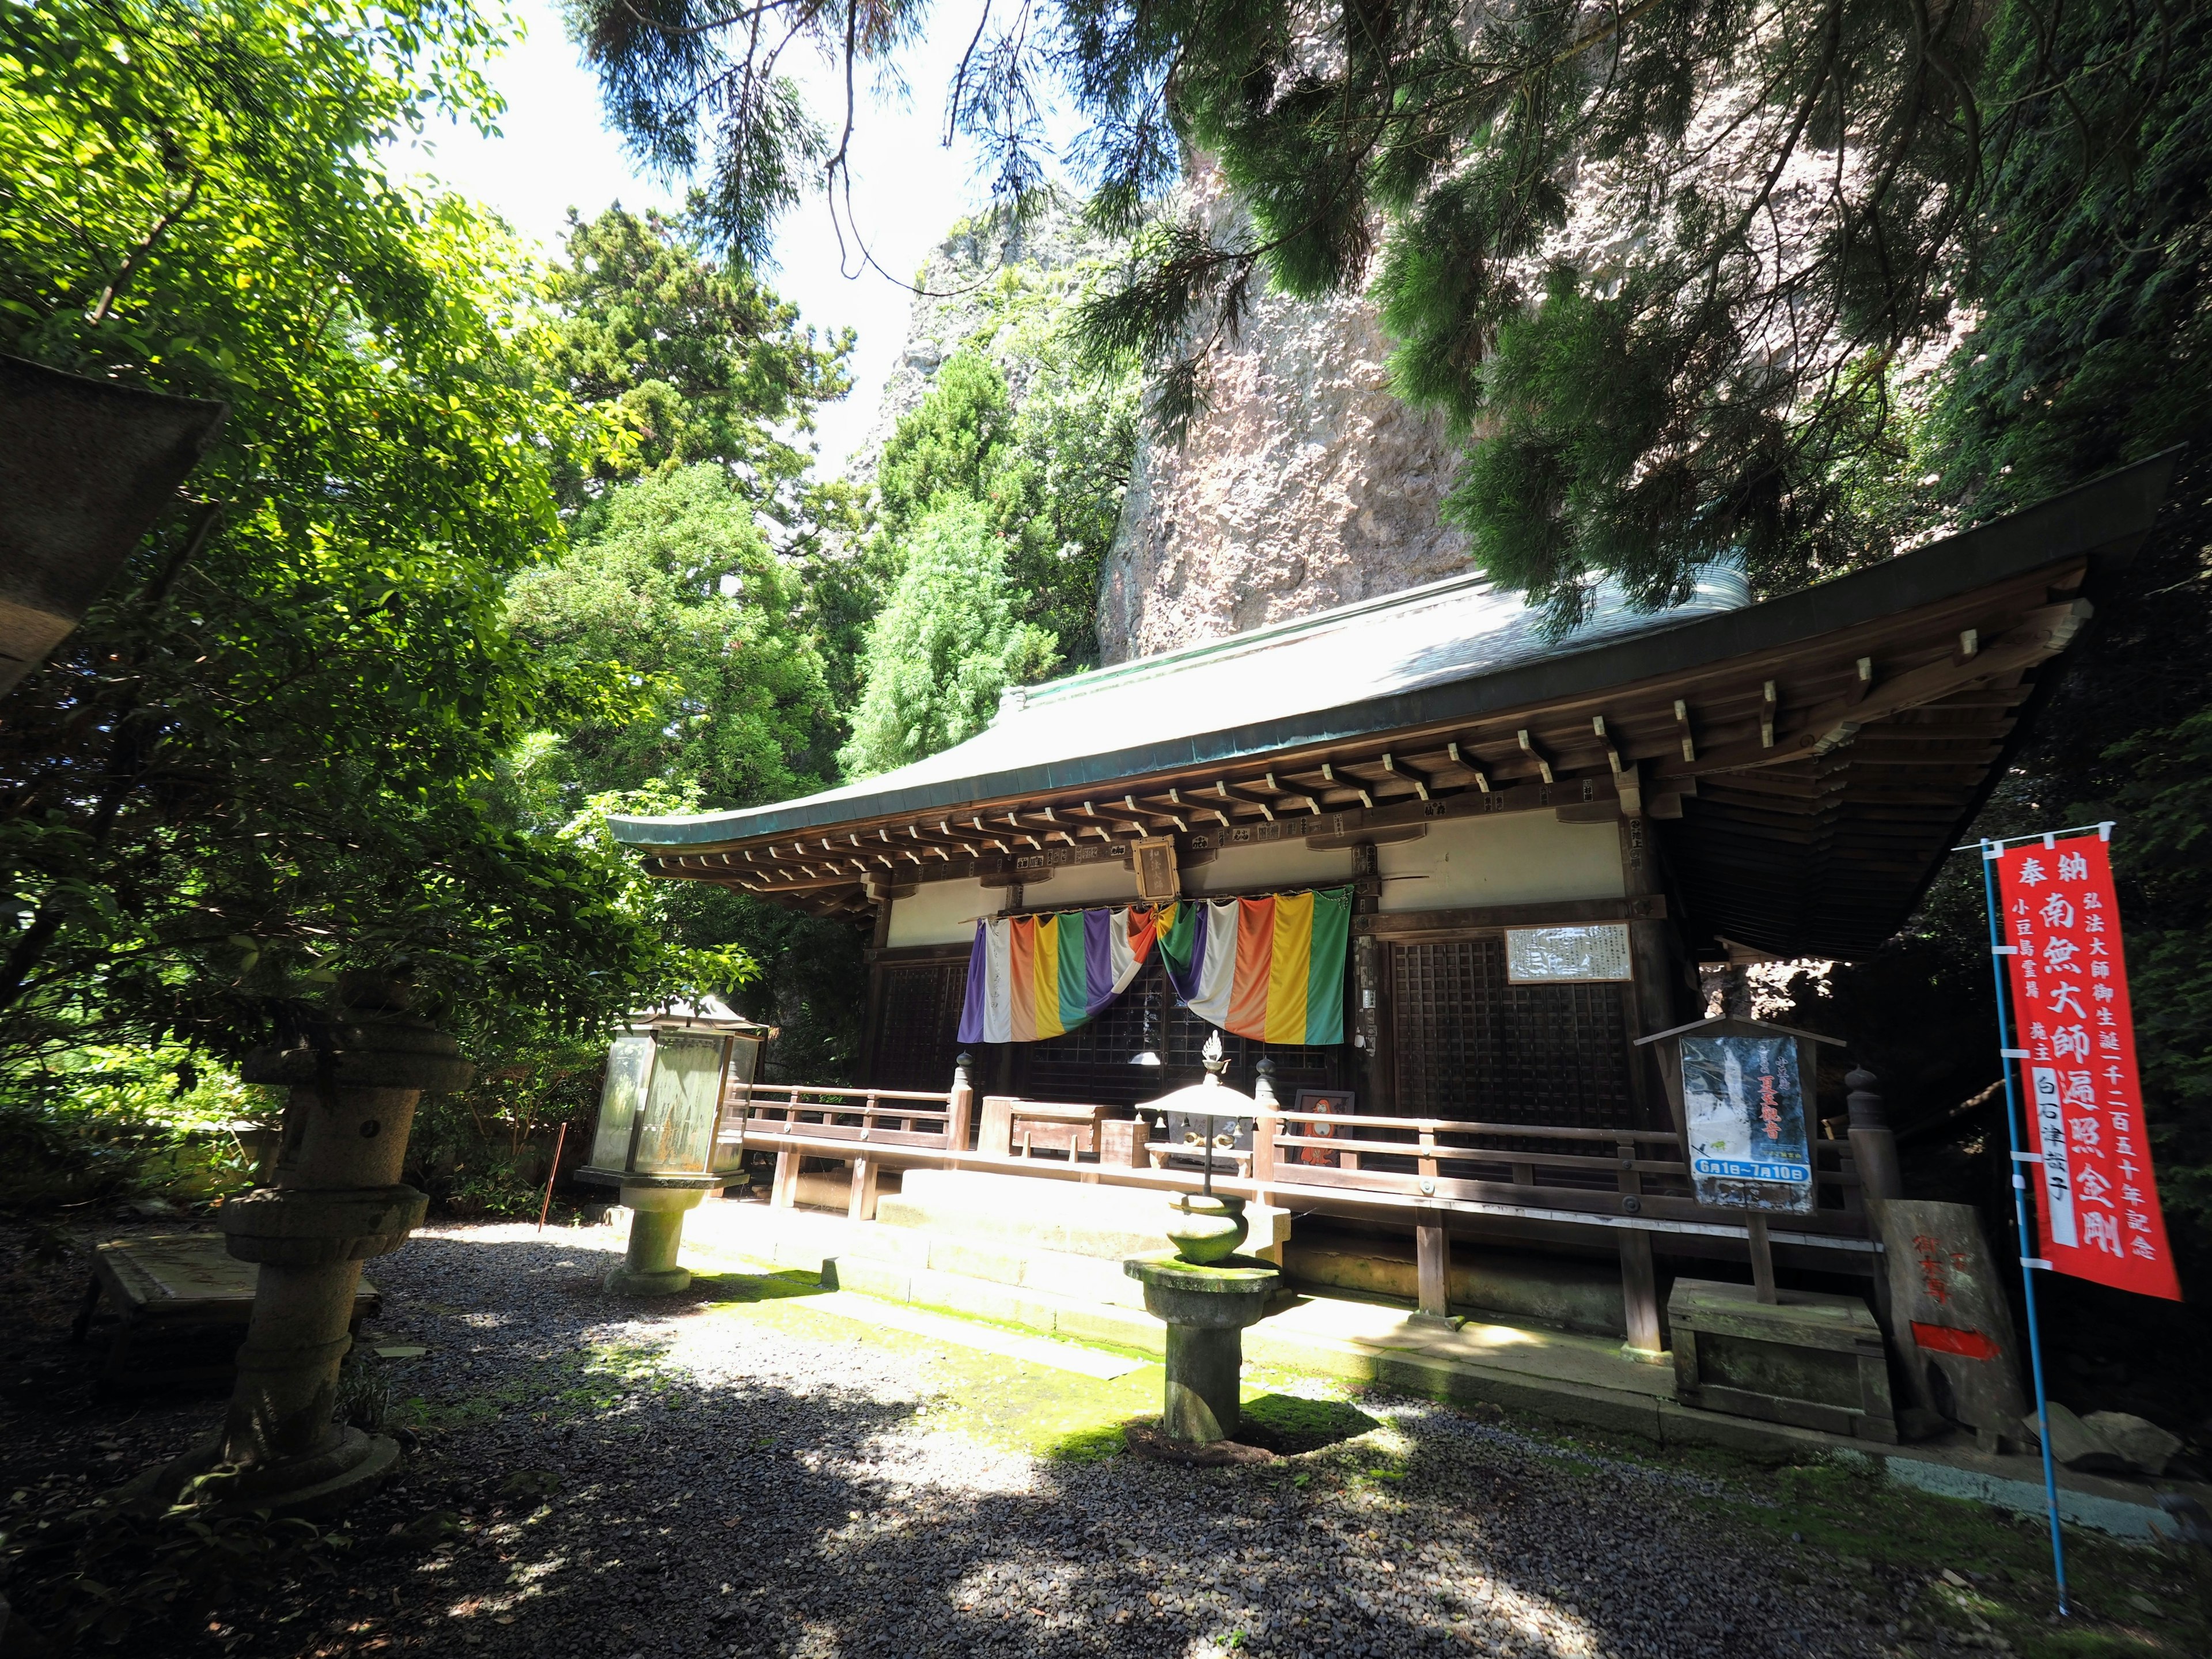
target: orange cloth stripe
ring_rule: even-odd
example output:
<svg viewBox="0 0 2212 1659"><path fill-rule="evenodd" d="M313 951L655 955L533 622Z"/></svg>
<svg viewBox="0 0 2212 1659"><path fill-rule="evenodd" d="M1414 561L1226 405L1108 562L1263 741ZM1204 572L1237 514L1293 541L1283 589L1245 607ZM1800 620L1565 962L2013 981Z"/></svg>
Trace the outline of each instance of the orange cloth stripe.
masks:
<svg viewBox="0 0 2212 1659"><path fill-rule="evenodd" d="M1239 900L1237 948L1231 1000L1225 1024L1231 1033L1264 1041L1273 961L1276 902L1271 897Z"/></svg>

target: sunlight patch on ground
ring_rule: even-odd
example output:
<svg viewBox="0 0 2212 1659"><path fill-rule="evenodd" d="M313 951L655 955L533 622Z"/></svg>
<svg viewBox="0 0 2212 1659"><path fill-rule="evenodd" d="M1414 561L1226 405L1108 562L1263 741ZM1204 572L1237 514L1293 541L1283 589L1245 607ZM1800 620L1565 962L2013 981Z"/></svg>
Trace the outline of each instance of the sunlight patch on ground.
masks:
<svg viewBox="0 0 2212 1659"><path fill-rule="evenodd" d="M1146 1362L1041 1336L1027 1335L847 1291L837 1291L809 1300L806 1310L894 1329L991 1354L1106 1381L1139 1369Z"/></svg>

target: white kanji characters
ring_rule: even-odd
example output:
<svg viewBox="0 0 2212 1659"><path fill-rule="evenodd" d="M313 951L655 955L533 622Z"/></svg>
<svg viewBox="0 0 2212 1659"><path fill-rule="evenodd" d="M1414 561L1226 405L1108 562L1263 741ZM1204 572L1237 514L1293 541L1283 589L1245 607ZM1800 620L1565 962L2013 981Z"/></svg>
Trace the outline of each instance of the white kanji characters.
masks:
<svg viewBox="0 0 2212 1659"><path fill-rule="evenodd" d="M2092 934L2101 934L2106 931L2104 918L2100 915L2092 915L2086 917L2084 922L2085 931Z"/></svg>
<svg viewBox="0 0 2212 1659"><path fill-rule="evenodd" d="M2122 1244L2117 1217L2090 1210L2083 1217L2083 1248L2097 1248L2116 1256L2122 1255Z"/></svg>
<svg viewBox="0 0 2212 1659"><path fill-rule="evenodd" d="M2069 1128L2073 1142L2076 1145L2091 1148L2098 1147L2100 1144L2100 1122L2096 1117L2091 1116L2069 1119Z"/></svg>
<svg viewBox="0 0 2212 1659"><path fill-rule="evenodd" d="M2096 1103L2094 1077L2086 1070L2064 1073L2063 1098L2067 1104L2094 1108Z"/></svg>
<svg viewBox="0 0 2212 1659"><path fill-rule="evenodd" d="M2147 1237L2138 1233L2130 1242L2130 1249L2137 1257L2148 1260L2156 1260L2157 1252Z"/></svg>
<svg viewBox="0 0 2212 1659"><path fill-rule="evenodd" d="M2054 1015L2070 1014L2081 1018L2087 1018L2087 1011L2080 1001L2080 987L2061 981L2052 987L2049 995L2050 1012Z"/></svg>
<svg viewBox="0 0 2212 1659"><path fill-rule="evenodd" d="M2054 969L2063 968L2071 963L2081 953L2079 945L2070 939L2054 934L2046 940L2042 953L2042 958L2045 965Z"/></svg>
<svg viewBox="0 0 2212 1659"><path fill-rule="evenodd" d="M2045 902L2038 913L2045 926L2055 928L2071 928L2075 923L2075 910L2072 903L2055 890Z"/></svg>
<svg viewBox="0 0 2212 1659"><path fill-rule="evenodd" d="M2112 1186L2111 1181L2092 1164L2078 1170L2075 1176L2075 1193L2079 1200L2104 1206L2106 1209L2114 1208L2112 1200L2109 1197Z"/></svg>
<svg viewBox="0 0 2212 1659"><path fill-rule="evenodd" d="M2068 853L2060 854L2057 863L2057 878L2063 882L2087 880L2087 866L2086 855L2079 853Z"/></svg>
<svg viewBox="0 0 2212 1659"><path fill-rule="evenodd" d="M2088 1033L2082 1025L2056 1027L2050 1038L2052 1054L2058 1059L2088 1059L2090 1049Z"/></svg>
<svg viewBox="0 0 2212 1659"><path fill-rule="evenodd" d="M2101 980L2110 977L2110 967L2107 962L2094 961L2090 964L2089 969L2092 978Z"/></svg>
<svg viewBox="0 0 2212 1659"><path fill-rule="evenodd" d="M2095 1000L2101 1004L2112 1003L2116 994L2111 985L2100 983L2093 986L2091 994ZM2104 964L2095 964L2100 967Z"/></svg>
<svg viewBox="0 0 2212 1659"><path fill-rule="evenodd" d="M2031 887L2047 880L2047 876L2039 860L2033 857L2023 859L2014 878L2019 885Z"/></svg>
<svg viewBox="0 0 2212 1659"><path fill-rule="evenodd" d="M2084 910L2091 911L2102 909L2101 896L2096 890L2093 890L2082 896L2082 907Z"/></svg>

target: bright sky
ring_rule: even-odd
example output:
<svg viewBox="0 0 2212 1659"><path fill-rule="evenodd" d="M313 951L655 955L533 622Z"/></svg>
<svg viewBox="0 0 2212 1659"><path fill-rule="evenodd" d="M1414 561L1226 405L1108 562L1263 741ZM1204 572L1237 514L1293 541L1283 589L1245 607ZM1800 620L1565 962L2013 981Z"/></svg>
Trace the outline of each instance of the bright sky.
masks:
<svg viewBox="0 0 2212 1659"><path fill-rule="evenodd" d="M527 38L489 66L489 76L509 103L500 138L480 139L473 131L442 124L431 132L428 151L395 158L401 173L428 173L496 211L520 232L555 250L572 204L587 217L617 200L631 208L678 206L684 191L635 172L619 139L603 125L596 80L580 66L552 0L509 0L527 27ZM975 27L972 11L954 3L902 69L912 96L864 94L854 143L854 210L860 230L883 269L908 281L953 222L982 205L988 192L971 181L972 150L964 143L950 152L941 145L943 92ZM817 194L781 225L773 286L799 307L803 320L825 330L850 325L859 332L853 394L822 412L817 438L826 472L835 472L871 426L878 397L903 340L912 295L852 258L841 275L839 247L827 209ZM827 121L842 109L842 90L826 65L811 61L787 66L816 93L817 112Z"/></svg>

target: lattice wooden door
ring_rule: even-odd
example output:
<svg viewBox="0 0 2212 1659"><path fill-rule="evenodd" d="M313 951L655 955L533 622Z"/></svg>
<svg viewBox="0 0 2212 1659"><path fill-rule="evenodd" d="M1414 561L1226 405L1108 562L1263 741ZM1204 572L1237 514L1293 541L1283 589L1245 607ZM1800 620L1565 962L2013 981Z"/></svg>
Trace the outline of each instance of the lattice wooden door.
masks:
<svg viewBox="0 0 2212 1659"><path fill-rule="evenodd" d="M880 1008L871 1078L875 1087L936 1091L950 1088L959 1046L957 1035L965 993L966 960L955 960L881 965Z"/></svg>
<svg viewBox="0 0 2212 1659"><path fill-rule="evenodd" d="M1627 1049L1627 988L1612 984L1522 985L1508 982L1503 936L1492 933L1452 940L1393 943L1389 954L1391 1054L1395 1069L1396 1110L1407 1115L1585 1127L1624 1127L1636 1125Z"/></svg>

